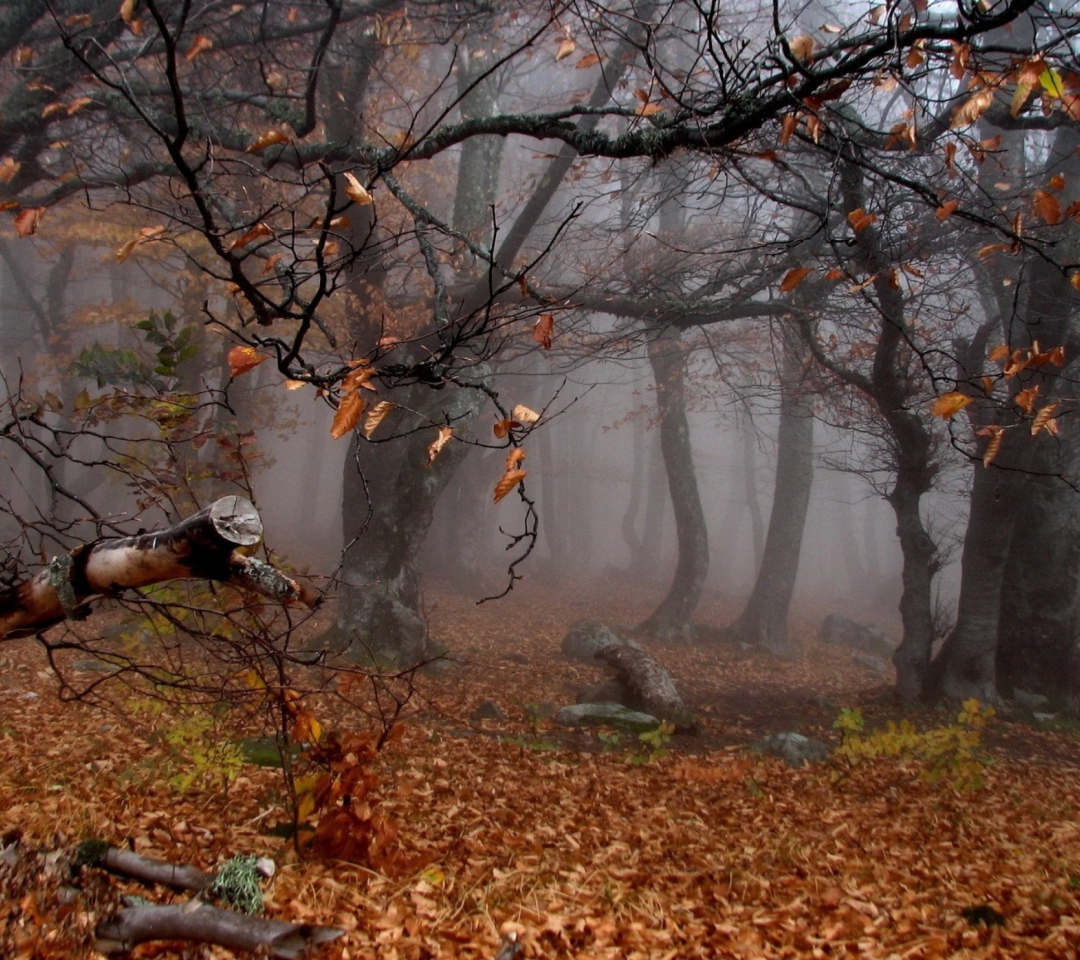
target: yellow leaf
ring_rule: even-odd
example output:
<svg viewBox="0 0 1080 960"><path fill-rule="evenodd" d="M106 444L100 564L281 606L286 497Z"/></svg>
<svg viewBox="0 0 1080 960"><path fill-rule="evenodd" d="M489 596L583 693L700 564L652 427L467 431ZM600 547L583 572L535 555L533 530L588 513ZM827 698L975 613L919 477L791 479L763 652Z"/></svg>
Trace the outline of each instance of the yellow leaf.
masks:
<svg viewBox="0 0 1080 960"><path fill-rule="evenodd" d="M230 350L227 358L230 369L230 376L235 377L256 367L268 359L268 355L260 352L250 345L237 345Z"/></svg>
<svg viewBox="0 0 1080 960"><path fill-rule="evenodd" d="M937 398L931 411L934 416L950 420L957 413L972 402L971 397L959 392L950 392Z"/></svg>
<svg viewBox="0 0 1080 960"><path fill-rule="evenodd" d="M494 490L493 502L497 503L502 499L522 481L527 475L527 471L520 469L510 469L499 480Z"/></svg>
<svg viewBox="0 0 1080 960"><path fill-rule="evenodd" d="M452 428L445 426L441 426L436 437L428 447L428 454L427 465L430 466L452 438L453 434Z"/></svg>
<svg viewBox="0 0 1080 960"><path fill-rule="evenodd" d="M373 201L371 195L367 190L360 182L355 175L350 172L347 172L343 175L346 182L345 193L348 198L359 205L370 205Z"/></svg>
<svg viewBox="0 0 1080 960"><path fill-rule="evenodd" d="M779 287L780 293L787 293L792 291L812 272L812 268L808 267L797 267L788 271L783 278Z"/></svg>
<svg viewBox="0 0 1080 960"><path fill-rule="evenodd" d="M336 440L349 433L355 428L364 409L365 403L361 394L357 390L353 390L342 396L335 414L331 429L331 437Z"/></svg>
<svg viewBox="0 0 1080 960"><path fill-rule="evenodd" d="M1052 68L1047 68L1040 73L1039 78L1039 83L1048 96L1054 99L1061 99L1065 93L1065 89L1063 79L1057 70Z"/></svg>
<svg viewBox="0 0 1080 960"><path fill-rule="evenodd" d="M120 9L120 14L121 18L124 23L130 23L134 15L134 11L138 0L123 0Z"/></svg>
<svg viewBox="0 0 1080 960"><path fill-rule="evenodd" d="M245 152L250 153L260 152L268 147L289 142L289 137L279 130L271 129L263 134L247 147Z"/></svg>
<svg viewBox="0 0 1080 960"><path fill-rule="evenodd" d="M306 381L291 379L285 379L285 386L288 391L291 391L299 389L307 385Z"/></svg>
<svg viewBox="0 0 1080 960"><path fill-rule="evenodd" d="M555 56L556 62L561 61L575 52L576 48L576 43L568 37L562 40Z"/></svg>
<svg viewBox="0 0 1080 960"><path fill-rule="evenodd" d="M391 401L383 400L376 404L369 413L365 421L363 430L365 437L370 438L374 432L394 408L395 404Z"/></svg>
<svg viewBox="0 0 1080 960"><path fill-rule="evenodd" d="M198 34L194 39L184 56L185 60L191 61L207 50L213 47L213 41L209 38L202 34Z"/></svg>
<svg viewBox="0 0 1080 960"><path fill-rule="evenodd" d="M513 419L522 423L529 424L536 423L540 418L539 414L524 405L516 405L513 409L511 414Z"/></svg>

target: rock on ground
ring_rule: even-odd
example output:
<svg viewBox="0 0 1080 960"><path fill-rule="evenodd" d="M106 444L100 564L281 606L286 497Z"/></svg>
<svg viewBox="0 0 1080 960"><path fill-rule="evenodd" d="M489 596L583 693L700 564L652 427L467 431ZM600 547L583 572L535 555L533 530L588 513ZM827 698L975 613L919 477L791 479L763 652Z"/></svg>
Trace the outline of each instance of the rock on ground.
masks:
<svg viewBox="0 0 1080 960"><path fill-rule="evenodd" d="M564 727L595 727L604 726L635 734L652 731L658 727L660 722L656 717L627 708L617 703L585 703L562 708L554 717L554 722Z"/></svg>
<svg viewBox="0 0 1080 960"><path fill-rule="evenodd" d="M890 661L896 647L881 628L868 624L863 624L837 614L833 614L826 617L822 624L818 639L826 643L845 646Z"/></svg>
<svg viewBox="0 0 1080 960"><path fill-rule="evenodd" d="M625 639L617 634L604 624L597 621L581 621L572 625L562 641L561 648L565 656L596 666L600 663L596 655L607 646L625 646L640 650L640 646L633 641Z"/></svg>
<svg viewBox="0 0 1080 960"><path fill-rule="evenodd" d="M752 745L752 749L781 758L791 767L800 767L808 763L824 761L829 757L830 749L825 743L794 732L783 732L763 738Z"/></svg>

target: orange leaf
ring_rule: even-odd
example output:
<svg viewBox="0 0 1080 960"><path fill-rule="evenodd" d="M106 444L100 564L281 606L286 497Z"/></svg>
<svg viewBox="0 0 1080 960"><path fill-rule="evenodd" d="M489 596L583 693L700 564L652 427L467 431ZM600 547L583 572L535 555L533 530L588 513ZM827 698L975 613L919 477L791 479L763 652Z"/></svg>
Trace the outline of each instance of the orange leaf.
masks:
<svg viewBox="0 0 1080 960"><path fill-rule="evenodd" d="M21 163L16 161L12 157L8 156L0 160L0 183L9 184L18 173L21 168Z"/></svg>
<svg viewBox="0 0 1080 960"><path fill-rule="evenodd" d="M984 467L988 467L996 457L1002 445L1004 434L1004 429L998 425L993 425L978 432L982 435L988 435L990 438L983 455L982 460Z"/></svg>
<svg viewBox="0 0 1080 960"><path fill-rule="evenodd" d="M575 65L575 69L587 69L600 63L601 59L599 55L595 53L591 53L583 56Z"/></svg>
<svg viewBox="0 0 1080 960"><path fill-rule="evenodd" d="M364 409L365 403L361 394L354 390L342 396L335 414L331 429L331 437L336 440L349 433L355 428Z"/></svg>
<svg viewBox="0 0 1080 960"><path fill-rule="evenodd" d="M1060 204L1056 196L1045 190L1040 189L1035 191L1033 202L1034 212L1043 222L1051 226L1059 224L1062 220L1062 212Z"/></svg>
<svg viewBox="0 0 1080 960"><path fill-rule="evenodd" d="M121 18L124 23L130 23L134 15L137 0L123 0L120 9L120 14Z"/></svg>
<svg viewBox="0 0 1080 960"><path fill-rule="evenodd" d="M366 417L363 430L365 437L370 438L374 432L394 408L395 404L390 401L384 400L377 403L371 410Z"/></svg>
<svg viewBox="0 0 1080 960"><path fill-rule="evenodd" d="M983 86L974 93L962 104L955 111L950 125L951 129L957 129L973 123L981 117L991 105L993 101L994 91L992 87Z"/></svg>
<svg viewBox="0 0 1080 960"><path fill-rule="evenodd" d="M527 475L527 471L520 469L509 469L498 482L494 490L493 502L497 503L502 499L522 481Z"/></svg>
<svg viewBox="0 0 1080 960"><path fill-rule="evenodd" d="M1044 428L1052 434L1057 435L1057 425L1052 415L1060 405L1058 401L1046 405L1039 410L1032 422L1031 427L1031 434L1036 437Z"/></svg>
<svg viewBox="0 0 1080 960"><path fill-rule="evenodd" d="M792 291L814 270L809 267L797 267L788 271L783 278L779 287L780 293L787 293Z"/></svg>
<svg viewBox="0 0 1080 960"><path fill-rule="evenodd" d="M831 268L825 275L825 279L829 281L836 281L842 279L845 275L843 270L840 268Z"/></svg>
<svg viewBox="0 0 1080 960"><path fill-rule="evenodd" d="M289 142L289 137L279 130L271 129L263 134L247 147L245 152L250 153L255 153L263 150L271 146Z"/></svg>
<svg viewBox="0 0 1080 960"><path fill-rule="evenodd" d="M359 205L371 205L373 201L372 197L356 176L350 172L343 173L346 182L345 193L348 198Z"/></svg>
<svg viewBox="0 0 1080 960"><path fill-rule="evenodd" d="M233 242L228 249L233 250L246 245L258 239L273 235L271 230L265 223L260 222L253 228Z"/></svg>
<svg viewBox="0 0 1080 960"><path fill-rule="evenodd" d="M252 369L267 360L269 356L258 351L253 347L248 345L238 345L231 349L227 357L230 369L230 376L235 377Z"/></svg>
<svg viewBox="0 0 1080 960"><path fill-rule="evenodd" d="M68 105L67 110L68 116L71 116L80 111L85 107L94 102L91 97L79 97L74 100Z"/></svg>
<svg viewBox="0 0 1080 960"><path fill-rule="evenodd" d="M1015 398L1015 402L1025 414L1031 414L1040 389L1038 385L1034 385L1019 392Z"/></svg>
<svg viewBox="0 0 1080 960"><path fill-rule="evenodd" d="M550 350L552 343L552 338L554 326L554 318L553 314L542 314L537 320L534 325L532 333L533 340L537 343L543 346L545 350Z"/></svg>
<svg viewBox="0 0 1080 960"><path fill-rule="evenodd" d="M847 218L849 223L857 234L869 227L878 219L876 215L869 214L861 208L857 208L848 214Z"/></svg>
<svg viewBox="0 0 1080 960"><path fill-rule="evenodd" d="M40 222L46 211L46 207L38 207L36 208L27 208L20 211L14 218L14 225L18 237L23 238L34 234Z"/></svg>
<svg viewBox="0 0 1080 960"><path fill-rule="evenodd" d="M780 143L785 146L790 140L797 128L798 122L798 117L794 114L788 114L783 117L781 125Z"/></svg>
<svg viewBox="0 0 1080 960"><path fill-rule="evenodd" d="M493 425L493 432L495 437L499 439L503 439L508 435L511 430L521 428L522 424L518 421L511 419L502 419Z"/></svg>
<svg viewBox="0 0 1080 960"><path fill-rule="evenodd" d="M428 447L428 454L427 465L430 466L438 455L446 446L450 441L453 435L452 428L445 426L441 426L436 437Z"/></svg>
<svg viewBox="0 0 1080 960"><path fill-rule="evenodd" d="M1048 186L1052 189L1058 191L1063 190L1065 186L1065 177L1060 173L1051 177L1048 182Z"/></svg>
<svg viewBox="0 0 1080 960"><path fill-rule="evenodd" d="M953 391L937 398L932 409L932 415L946 419L951 419L957 413L972 402L971 398L962 393Z"/></svg>
<svg viewBox="0 0 1080 960"><path fill-rule="evenodd" d="M510 471L516 468L525 459L525 451L519 447L514 447L508 454L505 461L505 465L506 471Z"/></svg>
<svg viewBox="0 0 1080 960"><path fill-rule="evenodd" d="M992 362L1001 362L1008 358L1010 354L1010 348L1005 344L999 344L992 349L988 355L988 359Z"/></svg>
<svg viewBox="0 0 1080 960"><path fill-rule="evenodd" d="M285 386L288 391L293 391L302 388L307 385L306 381L291 379L285 379Z"/></svg>
<svg viewBox="0 0 1080 960"><path fill-rule="evenodd" d="M185 60L191 61L207 50L213 47L213 41L204 35L198 34L194 39L184 56Z"/></svg>
<svg viewBox="0 0 1080 960"><path fill-rule="evenodd" d="M959 201L954 199L943 203L936 211L936 215L939 220L943 221L953 214L959 208Z"/></svg>
<svg viewBox="0 0 1080 960"><path fill-rule="evenodd" d="M998 243L999 244L990 244L983 247L978 251L978 257L981 259L987 257L993 252L1006 251L1011 251L1012 249L1011 245Z"/></svg>
<svg viewBox="0 0 1080 960"><path fill-rule="evenodd" d="M812 62L815 43L813 37L806 35L799 35L789 42L789 47L791 54L794 59L803 63L808 64Z"/></svg>

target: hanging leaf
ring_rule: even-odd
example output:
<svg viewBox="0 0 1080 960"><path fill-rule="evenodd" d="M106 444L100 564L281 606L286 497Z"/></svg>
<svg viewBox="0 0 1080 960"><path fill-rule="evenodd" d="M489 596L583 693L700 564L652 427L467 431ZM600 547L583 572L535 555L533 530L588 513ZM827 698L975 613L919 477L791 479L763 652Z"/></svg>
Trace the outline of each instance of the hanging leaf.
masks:
<svg viewBox="0 0 1080 960"><path fill-rule="evenodd" d="M554 325L554 314L543 314L535 321L532 333L533 340L547 350L551 350Z"/></svg>
<svg viewBox="0 0 1080 960"><path fill-rule="evenodd" d="M1056 436L1058 432L1057 423L1052 414L1059 408L1060 402L1052 402L1041 408L1035 416L1031 425L1031 435L1036 436L1044 429Z"/></svg>
<svg viewBox="0 0 1080 960"><path fill-rule="evenodd" d="M787 145L797 128L798 122L798 118L796 114L786 114L782 120L781 125L780 144Z"/></svg>
<svg viewBox="0 0 1080 960"><path fill-rule="evenodd" d="M290 138L280 130L272 129L263 134L247 147L245 152L250 153L257 153L271 146L290 142Z"/></svg>
<svg viewBox="0 0 1080 960"><path fill-rule="evenodd" d="M250 345L239 345L232 348L229 352L227 358L230 369L230 376L235 377L249 371L270 358L268 355L260 352Z"/></svg>
<svg viewBox="0 0 1080 960"><path fill-rule="evenodd" d="M354 390L342 396L335 414L330 432L332 439L339 439L352 431L356 426L365 407L365 403L361 394Z"/></svg>
<svg viewBox="0 0 1080 960"><path fill-rule="evenodd" d="M959 201L954 199L946 202L936 209L936 214L938 221L943 221L953 214L959 208Z"/></svg>
<svg viewBox="0 0 1080 960"><path fill-rule="evenodd" d="M1062 220L1062 212L1060 204L1056 196L1048 191L1040 189L1035 191L1033 201L1033 208L1036 216L1049 226L1058 225Z"/></svg>
<svg viewBox="0 0 1080 960"><path fill-rule="evenodd" d="M453 435L452 428L445 426L441 426L436 437L428 447L428 454L427 465L430 466L439 454L446 446L450 441Z"/></svg>
<svg viewBox="0 0 1080 960"><path fill-rule="evenodd" d="M1000 363L1009 357L1010 353L1010 349L1007 344L998 344L988 353L988 358L991 362Z"/></svg>
<svg viewBox="0 0 1080 960"><path fill-rule="evenodd" d="M587 69L599 64L601 60L600 56L596 53L589 53L580 58L578 62L574 65L576 69Z"/></svg>
<svg viewBox="0 0 1080 960"><path fill-rule="evenodd" d="M1026 414L1031 414L1033 410L1040 389L1038 384L1020 391L1016 396L1015 401L1018 407Z"/></svg>
<svg viewBox="0 0 1080 960"><path fill-rule="evenodd" d="M990 244L983 247L978 251L978 257L981 259L986 257L995 252L1006 251L1011 251L1013 247L1009 244L998 243L996 244Z"/></svg>
<svg viewBox="0 0 1080 960"><path fill-rule="evenodd" d="M18 237L23 238L34 234L40 222L46 211L46 207L38 207L36 208L27 208L20 211L14 218L14 225Z"/></svg>
<svg viewBox="0 0 1080 960"><path fill-rule="evenodd" d="M797 267L789 270L784 276L779 287L780 293L787 293L793 291L809 274L813 272L813 268L807 267Z"/></svg>
<svg viewBox="0 0 1080 960"><path fill-rule="evenodd" d="M1004 435L1004 428L999 425L991 425L978 431L978 435L987 436L990 438L983 455L982 460L984 467L988 467L993 461L1000 451Z"/></svg>
<svg viewBox="0 0 1080 960"><path fill-rule="evenodd" d="M962 104L955 111L950 125L951 129L958 129L976 122L991 105L993 101L994 91L992 87L983 86L974 93Z"/></svg>
<svg viewBox="0 0 1080 960"><path fill-rule="evenodd" d="M353 367L343 380L341 388L343 394L353 392L359 388L366 385L375 373L375 369L368 364L366 360L353 360L349 363Z"/></svg>
<svg viewBox="0 0 1080 960"><path fill-rule="evenodd" d="M951 419L961 410L972 402L971 397L959 392L949 392L937 398L932 409L932 415L946 419Z"/></svg>
<svg viewBox="0 0 1080 960"><path fill-rule="evenodd" d="M272 236L272 232L269 226L262 222L260 222L253 228L234 241L228 249L233 250L247 245L258 239Z"/></svg>
<svg viewBox="0 0 1080 960"><path fill-rule="evenodd" d="M855 233L860 233L874 223L878 219L876 215L870 214L865 211L860 207L853 210L847 215L847 220L852 227Z"/></svg>
<svg viewBox="0 0 1080 960"><path fill-rule="evenodd" d="M123 0L120 9L120 15L123 22L130 24L133 18L135 9L137 4L137 0Z"/></svg>
<svg viewBox="0 0 1080 960"><path fill-rule="evenodd" d="M813 55L815 47L815 42L812 36L806 35L799 35L789 42L789 48L792 56L795 60L808 65L813 61Z"/></svg>
<svg viewBox="0 0 1080 960"><path fill-rule="evenodd" d="M525 459L525 451L519 447L513 447L505 459L505 468L507 472L514 469Z"/></svg>
<svg viewBox="0 0 1080 960"><path fill-rule="evenodd" d="M516 405L513 409L511 414L513 419L521 423L526 424L536 423L540 418L539 414L524 405Z"/></svg>
<svg viewBox="0 0 1080 960"><path fill-rule="evenodd" d="M213 41L203 34L199 34L194 39L184 56L185 60L190 61L194 60L197 56L213 47Z"/></svg>
<svg viewBox="0 0 1080 960"><path fill-rule="evenodd" d="M520 484L523 479L527 476L527 471L520 469L511 469L506 472L497 483L494 490L493 502L497 503L516 487Z"/></svg>
<svg viewBox="0 0 1080 960"><path fill-rule="evenodd" d="M291 379L285 379L285 386L288 391L293 391L304 387L308 385L306 381Z"/></svg>
<svg viewBox="0 0 1080 960"><path fill-rule="evenodd" d="M21 163L16 161L12 157L8 156L0 160L0 183L9 184L18 173L21 168Z"/></svg>
<svg viewBox="0 0 1080 960"><path fill-rule="evenodd" d="M825 280L830 281L837 281L843 278L845 275L844 271L840 268L831 268L825 275Z"/></svg>
<svg viewBox="0 0 1080 960"><path fill-rule="evenodd" d="M390 401L384 400L377 403L371 410L366 417L363 430L365 437L370 438L374 432L388 415L395 408L395 404Z"/></svg>
<svg viewBox="0 0 1080 960"><path fill-rule="evenodd" d="M574 53L576 49L576 43L568 37L562 40L558 49L555 55L555 61L557 62L562 60Z"/></svg>
<svg viewBox="0 0 1080 960"><path fill-rule="evenodd" d="M361 206L371 205L373 202L372 196L355 175L350 172L346 172L343 176L346 182L345 191L346 196L351 200Z"/></svg>
<svg viewBox="0 0 1080 960"><path fill-rule="evenodd" d="M1064 189L1066 183L1064 175L1059 173L1051 177L1048 182L1048 186L1055 191L1060 191Z"/></svg>
<svg viewBox="0 0 1080 960"><path fill-rule="evenodd" d="M518 429L523 426L519 421L511 419L502 419L493 425L493 432L495 437L499 439L503 439L514 429Z"/></svg>

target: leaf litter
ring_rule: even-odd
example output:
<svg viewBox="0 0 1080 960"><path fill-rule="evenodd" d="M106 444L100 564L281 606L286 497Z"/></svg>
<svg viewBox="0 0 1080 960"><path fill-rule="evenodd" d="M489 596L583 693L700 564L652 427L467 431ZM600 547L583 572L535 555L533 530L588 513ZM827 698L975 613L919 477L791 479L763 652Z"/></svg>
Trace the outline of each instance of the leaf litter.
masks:
<svg viewBox="0 0 1080 960"><path fill-rule="evenodd" d="M5 644L0 710L0 835L29 853L25 870L2 865L0 952L15 958L93 956L93 929L135 885L84 870L77 899L57 853L91 836L208 870L238 854L273 857L279 869L267 886L267 915L284 920L338 925L348 933L318 954L332 959L493 958L505 933L517 933L524 958L828 957L1076 957L1080 936L1080 743L1074 730L1040 729L1005 717L988 732L985 787L969 794L926 782L916 764L893 759L851 765L837 760L794 770L745 748L762 735L792 729L838 744L831 722L840 706L860 707L871 721L899 715L883 679L803 631L804 659L780 662L721 643L693 646L652 645L703 724L699 737L674 737L670 755L650 757L627 739L553 727L546 706L573 702L575 690L600 680L597 670L562 658L558 645L570 622L593 617L624 626L649 611L641 590L608 586L582 598L558 600L538 585L518 587L506 603L477 607L467 598L438 593L432 630L456 655L448 671L419 681L422 706L380 761L377 810L396 821L408 868L391 875L341 861L301 860L267 828L282 817L280 772L249 765L227 786L205 782L179 793L162 775L162 747L122 718L87 705L61 702L43 657L30 639ZM225 948L161 943L136 947L137 957L228 957ZM490 698L501 705L507 720L471 720L476 705ZM707 603L701 619L720 627L738 611ZM941 722L932 711L912 717L919 724Z"/></svg>

